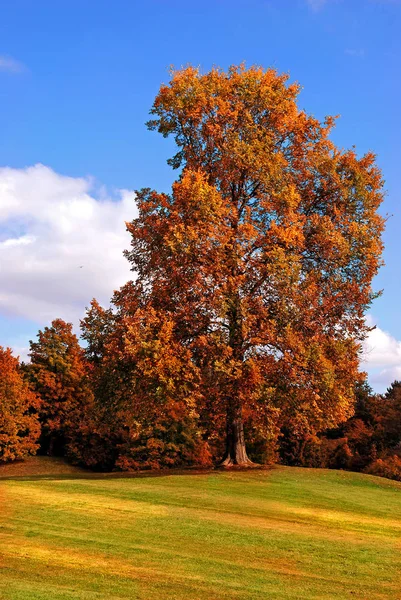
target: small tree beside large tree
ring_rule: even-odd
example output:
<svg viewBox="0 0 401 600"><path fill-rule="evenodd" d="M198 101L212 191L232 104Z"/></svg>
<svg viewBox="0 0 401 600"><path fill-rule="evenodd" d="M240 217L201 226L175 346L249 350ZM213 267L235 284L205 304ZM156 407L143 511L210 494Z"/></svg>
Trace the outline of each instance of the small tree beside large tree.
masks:
<svg viewBox="0 0 401 600"><path fill-rule="evenodd" d="M38 332L38 340L30 342L30 362L24 368L31 385L41 400L39 415L42 429L40 442L42 451L51 455L63 455L67 453L72 440L76 438L81 428L88 426L87 419L93 409L93 394L89 380L88 364L85 359L85 354L72 330L72 324L66 322L61 319L54 319L50 326Z"/></svg>

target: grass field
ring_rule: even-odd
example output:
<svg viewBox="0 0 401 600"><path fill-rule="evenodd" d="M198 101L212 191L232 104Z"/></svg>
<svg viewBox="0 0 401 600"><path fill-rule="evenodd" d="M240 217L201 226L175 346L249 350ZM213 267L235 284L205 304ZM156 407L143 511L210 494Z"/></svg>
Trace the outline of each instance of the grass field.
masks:
<svg viewBox="0 0 401 600"><path fill-rule="evenodd" d="M5 600L139 599L146 600L294 599L401 599L401 484L365 475L334 471L278 467L269 471L225 472L134 477L91 475L47 459L33 459L31 473L27 475L27 467L0 467L0 599Z"/></svg>

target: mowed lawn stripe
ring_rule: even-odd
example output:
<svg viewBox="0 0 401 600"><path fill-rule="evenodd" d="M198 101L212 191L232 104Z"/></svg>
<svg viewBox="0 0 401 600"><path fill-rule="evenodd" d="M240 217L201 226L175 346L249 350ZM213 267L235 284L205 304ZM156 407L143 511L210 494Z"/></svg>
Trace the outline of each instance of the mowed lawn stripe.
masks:
<svg viewBox="0 0 401 600"><path fill-rule="evenodd" d="M0 511L0 538L2 558L0 576L0 598L7 600L23 598L153 598L158 599L283 598L400 598L400 532L401 486L364 475L320 470L278 468L271 471L177 475L144 478L92 477L87 478L17 479L0 482L4 507L11 510Z"/></svg>

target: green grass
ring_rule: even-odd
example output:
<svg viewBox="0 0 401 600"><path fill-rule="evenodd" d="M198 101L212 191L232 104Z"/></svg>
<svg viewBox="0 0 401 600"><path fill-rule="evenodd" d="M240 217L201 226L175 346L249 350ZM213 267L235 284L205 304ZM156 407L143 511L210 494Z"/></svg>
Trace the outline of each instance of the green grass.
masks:
<svg viewBox="0 0 401 600"><path fill-rule="evenodd" d="M8 600L138 599L142 600L329 599L401 599L401 484L369 476L344 472L280 467L270 471L222 472L203 474L181 474L131 478L86 475L80 472L61 475L14 476L0 481L0 599Z"/></svg>

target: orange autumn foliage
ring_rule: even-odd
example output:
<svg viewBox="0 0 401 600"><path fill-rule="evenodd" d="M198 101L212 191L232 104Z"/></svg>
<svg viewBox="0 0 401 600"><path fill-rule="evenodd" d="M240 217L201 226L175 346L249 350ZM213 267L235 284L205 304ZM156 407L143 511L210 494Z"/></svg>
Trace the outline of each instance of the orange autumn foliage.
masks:
<svg viewBox="0 0 401 600"><path fill-rule="evenodd" d="M0 462L6 462L25 458L31 454L35 454L39 446L38 441L40 430L37 414L40 406L39 398L29 389L28 384L24 379L20 369L18 359L13 356L10 349L5 349L0 346Z"/></svg>
<svg viewBox="0 0 401 600"><path fill-rule="evenodd" d="M239 67L224 72L216 68L205 75L191 67L173 73L169 85L162 86L153 106L149 127L175 139L179 150L169 163L182 170L169 195L146 189L137 192L138 217L126 225L133 238L127 256L136 277L114 294L112 310L104 310L94 299L82 323L85 353L95 398L74 442L74 458L94 468L146 468L205 463L223 454L223 465L249 465L245 437L253 460L271 459L280 433L286 426L293 436L306 436L309 446L315 445L316 433L345 421L353 412L355 382L361 377L358 372L360 344L367 332L364 315L374 297L370 284L381 263L383 219L377 213L383 195L381 174L371 153L359 159L355 152L338 150L328 137L335 120L329 116L322 124L297 107L298 86L273 70ZM339 460L348 454L342 447Z"/></svg>
<svg viewBox="0 0 401 600"><path fill-rule="evenodd" d="M131 285L127 284L113 299L117 312L112 314L101 308L94 300L81 323L84 339L88 341L87 353L91 358L95 398L95 408L92 415L93 429L86 448L82 447L81 455L84 462L97 468L114 467L123 470L207 464L211 461L207 446L202 438L198 425L199 417L196 409L198 404L198 379L196 366L192 363L190 353L173 339L173 324L163 315L159 315L150 307L142 307L137 297L130 295ZM130 297L130 308L126 310L126 300ZM101 352L95 353L93 349L102 347Z"/></svg>
<svg viewBox="0 0 401 600"><path fill-rule="evenodd" d="M201 436L198 423L199 417L197 410L199 403L199 378L198 369L191 359L191 352L176 340L174 334L174 322L164 315L157 314L151 306L144 310L138 307L133 315L126 314L119 323L118 332L124 331L123 342L113 355L125 370L125 382L119 404L125 432L119 448L119 457L116 462L117 468L153 468L199 464L208 464L210 460L208 449Z"/></svg>
<svg viewBox="0 0 401 600"><path fill-rule="evenodd" d="M310 432L338 424L352 413L354 383L358 378L358 351L367 330L363 315L374 297L370 284L381 263L383 219L376 213L383 197L381 176L371 152L359 159L354 151L340 151L328 137L335 120L330 116L322 123L298 108L296 101L300 86L287 84L288 77L275 71L239 66L226 72L216 69L204 74L192 67L173 72L170 84L162 86L153 106L149 128L174 137L179 150L169 163L183 170L170 195L145 189L138 193L139 217L127 226L132 236L132 249L126 254L137 276L134 286L141 302L172 323L172 343L184 347L197 371L199 396L198 411L207 433L226 430L225 464L248 464L242 424L268 437L288 418ZM124 310L130 311L128 297Z"/></svg>
<svg viewBox="0 0 401 600"><path fill-rule="evenodd" d="M224 71L216 68L205 74L192 67L173 72L169 83L161 87L154 103L149 128L174 137L179 151L168 162L181 171L169 194L146 189L137 192L138 217L126 225L131 235L131 248L125 252L136 277L113 295L113 308L105 310L94 299L81 323L86 349L81 348L71 326L58 318L31 343L31 363L23 368L41 400L42 451L65 454L72 460L97 469L155 468L194 464L206 465L219 456L223 465L249 465L251 460L270 461L281 439L281 453L288 461L346 467L367 452L371 454L389 434L396 440L400 426L390 427L399 402L389 402L377 412L376 428L384 434L374 437L372 424L357 418L347 420L353 414L361 343L368 331L364 316L375 295L370 285L381 264L383 220L377 211L383 198L383 182L372 152L359 158L354 150L342 151L328 138L336 120L329 116L322 123L297 107L298 86L274 70L240 66ZM0 387L0 423L13 444L30 441L23 452L35 449L34 396L27 394L28 408L22 406L16 364L1 351L16 393L1 404L9 387ZM32 426L32 433L11 426L8 411L13 401ZM340 437L324 439L318 433L345 422Z"/></svg>
<svg viewBox="0 0 401 600"><path fill-rule="evenodd" d="M92 406L93 394L89 384L88 367L83 350L80 346L77 338L72 331L72 325L60 319L54 319L51 325L38 333L38 340L30 343L30 363L24 367L32 387L41 399L40 418L42 429L41 442L42 450L51 455L68 453L69 445L81 427L85 425L82 420L89 415L88 408Z"/></svg>
<svg viewBox="0 0 401 600"><path fill-rule="evenodd" d="M384 395L375 394L366 381L362 379L355 387L356 401L354 415L335 429L329 429L313 436L309 432L292 430L290 424L281 432L279 447L281 461L286 464L310 467L342 469L364 472L401 481L401 382L395 380Z"/></svg>

